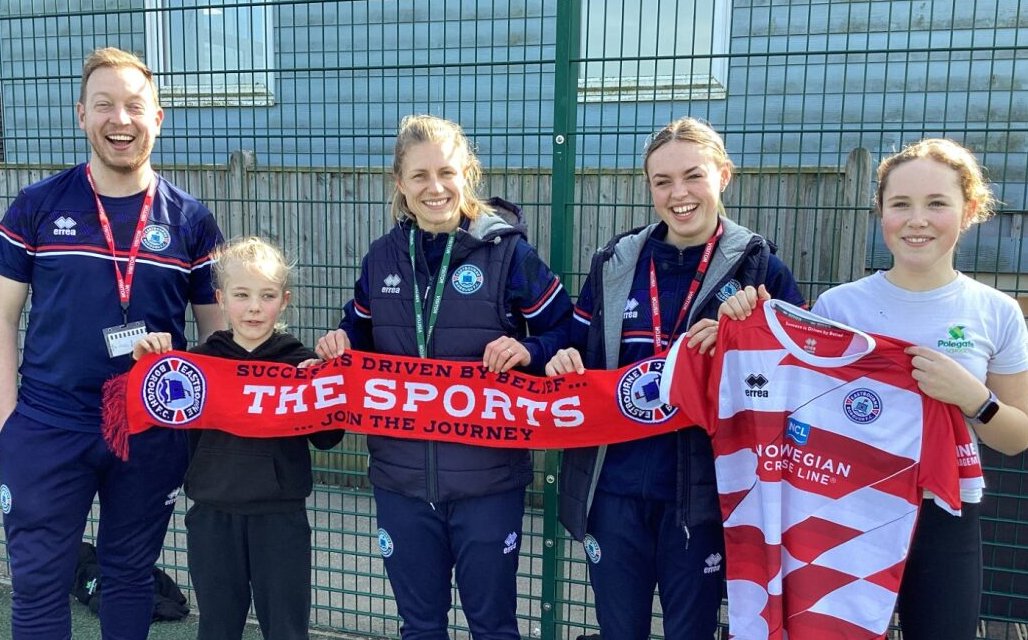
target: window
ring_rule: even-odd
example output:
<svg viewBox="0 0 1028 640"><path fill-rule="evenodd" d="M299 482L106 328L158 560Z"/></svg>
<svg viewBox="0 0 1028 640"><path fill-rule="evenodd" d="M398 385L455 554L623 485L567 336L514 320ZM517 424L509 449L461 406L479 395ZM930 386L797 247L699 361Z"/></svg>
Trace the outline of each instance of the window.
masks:
<svg viewBox="0 0 1028 640"><path fill-rule="evenodd" d="M208 0L147 0L147 60L149 65L160 77L159 85L163 104L169 106L257 106L274 104L274 75L272 71L274 56L270 8L243 0L222 0L215 4Z"/></svg>
<svg viewBox="0 0 1028 640"><path fill-rule="evenodd" d="M726 97L727 59L730 31L730 0L689 1L661 0L593 0L582 5L582 41L583 61L580 68L579 89L581 99L588 102L612 100L635 101L722 99Z"/></svg>

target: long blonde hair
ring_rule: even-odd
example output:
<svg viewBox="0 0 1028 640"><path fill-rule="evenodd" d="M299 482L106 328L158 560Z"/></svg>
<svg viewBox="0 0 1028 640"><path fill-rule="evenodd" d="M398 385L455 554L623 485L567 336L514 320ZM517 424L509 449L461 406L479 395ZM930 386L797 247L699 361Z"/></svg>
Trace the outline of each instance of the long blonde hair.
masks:
<svg viewBox="0 0 1028 640"><path fill-rule="evenodd" d="M474 219L483 214L489 213L493 210L477 195L481 180L481 165L461 127L457 123L431 115L408 115L402 119L395 144L392 170L395 183L401 179L404 159L408 150L414 145L426 142L438 144L449 142L462 150L465 158L464 167L465 186L461 197L460 210L462 215L470 219ZM415 218L404 196L400 191L398 186L394 186L391 209L392 217L398 221Z"/></svg>

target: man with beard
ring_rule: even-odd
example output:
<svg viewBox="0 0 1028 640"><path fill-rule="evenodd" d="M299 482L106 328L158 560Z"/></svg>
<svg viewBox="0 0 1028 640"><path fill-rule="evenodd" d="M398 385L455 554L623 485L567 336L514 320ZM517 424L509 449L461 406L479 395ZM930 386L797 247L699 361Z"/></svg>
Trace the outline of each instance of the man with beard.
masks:
<svg viewBox="0 0 1028 640"><path fill-rule="evenodd" d="M156 428L132 438L130 461L120 461L107 449L101 435L101 387L107 379L130 368L133 341L148 332L169 332L176 348L185 348L185 308L191 304L201 339L222 325L211 280L210 251L223 238L208 208L155 173L149 159L164 116L151 70L133 54L107 47L90 53L84 63L76 117L92 148L90 160L23 189L0 222L0 456L0 495L13 585L12 638L71 638L68 592L73 580L77 553L94 497L99 494L101 509L97 543L104 597L100 613L104 640L141 640L147 637L152 610L152 570L161 548L188 458L184 432ZM31 287L32 298L20 370L16 369L19 320Z"/></svg>

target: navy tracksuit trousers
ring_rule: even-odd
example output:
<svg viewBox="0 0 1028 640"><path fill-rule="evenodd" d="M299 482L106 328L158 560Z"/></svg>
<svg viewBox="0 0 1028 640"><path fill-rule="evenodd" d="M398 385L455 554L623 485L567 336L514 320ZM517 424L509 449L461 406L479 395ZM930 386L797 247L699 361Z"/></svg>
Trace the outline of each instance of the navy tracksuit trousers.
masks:
<svg viewBox="0 0 1028 640"><path fill-rule="evenodd" d="M123 463L109 451L100 434L67 430L36 422L15 411L0 432L0 497L13 583L12 640L65 640L71 638L69 595L86 522L96 494L100 501L100 518L97 535L97 549L103 593L100 614L103 640L144 640L148 635L153 609L152 571L162 548L168 524L188 460L185 432L156 428L130 437L130 459Z"/></svg>
<svg viewBox="0 0 1028 640"><path fill-rule="evenodd" d="M497 494L432 504L376 487L375 492L380 549L403 623L401 629L402 640L446 640L451 603L451 585L454 574L463 610L474 640L520 640L516 612L517 591L516 576L522 533L525 492L523 488Z"/></svg>
<svg viewBox="0 0 1028 640"><path fill-rule="evenodd" d="M602 637L620 640L646 640L650 637L654 588L658 587L663 617L664 637L668 640L711 639L716 628L724 586L724 541L721 523L690 527L689 536L677 523L675 502L642 499L597 491L590 509L585 548L600 630Z"/></svg>

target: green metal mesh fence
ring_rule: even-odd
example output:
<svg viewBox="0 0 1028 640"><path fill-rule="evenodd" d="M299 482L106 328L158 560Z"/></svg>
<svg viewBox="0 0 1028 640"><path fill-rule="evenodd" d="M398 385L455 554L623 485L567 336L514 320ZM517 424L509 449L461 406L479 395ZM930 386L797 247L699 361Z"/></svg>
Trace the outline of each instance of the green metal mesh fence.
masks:
<svg viewBox="0 0 1028 640"><path fill-rule="evenodd" d="M698 115L722 133L738 170L725 198L729 215L774 240L811 301L827 287L887 266L889 258L870 212L874 166L882 155L924 136L949 136L972 147L987 166L1004 209L995 220L969 233L959 247L958 268L1027 301L1022 227L1028 196L1028 9L1010 0L867 1L734 0L416 0L398 1L4 0L0 8L0 196L7 205L20 187L88 156L73 110L82 58L95 47L110 45L136 51L157 71L166 116L154 160L164 175L209 204L227 236L255 233L275 238L298 261L301 277L290 323L307 344L336 324L370 241L387 230L392 138L403 114L429 112L462 122L486 168L486 191L524 205L534 242L573 293L578 291L592 253L616 233L653 219L640 164L644 138L676 116ZM348 436L340 448L316 455L318 488L310 501L315 557L313 626L365 635L397 636L399 622L375 543L373 507L365 475L366 453L361 437ZM527 637L566 638L596 631L582 550L568 539L556 519L557 453L535 453L537 476L531 492L520 571L522 633ZM1028 458L986 454L990 492L985 505L986 575L982 638L1028 638ZM173 523L163 561L180 583L188 586L181 515ZM453 619L457 637L469 636L460 614Z"/></svg>

